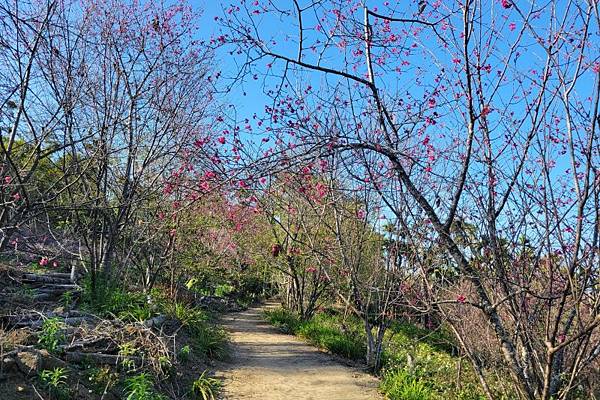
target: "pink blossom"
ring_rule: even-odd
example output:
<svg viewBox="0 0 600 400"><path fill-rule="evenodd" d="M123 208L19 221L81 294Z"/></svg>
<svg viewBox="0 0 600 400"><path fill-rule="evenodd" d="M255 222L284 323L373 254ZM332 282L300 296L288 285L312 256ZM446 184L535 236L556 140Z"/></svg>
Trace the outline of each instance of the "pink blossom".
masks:
<svg viewBox="0 0 600 400"><path fill-rule="evenodd" d="M20 200L21 197L19 193L17 192L15 193L14 193L12 197L13 197L14 201L16 201Z"/></svg>
<svg viewBox="0 0 600 400"><path fill-rule="evenodd" d="M217 139L220 144L225 144L226 140L225 137L222 136Z"/></svg>
<svg viewBox="0 0 600 400"><path fill-rule="evenodd" d="M465 296L461 294L462 295L457 296L457 302L461 303L462 304L466 301L466 297Z"/></svg>
<svg viewBox="0 0 600 400"><path fill-rule="evenodd" d="M514 31L516 28L516 24L513 22L512 21L509 25L509 29L510 31Z"/></svg>
<svg viewBox="0 0 600 400"><path fill-rule="evenodd" d="M4 179L5 184L10 184L12 180L12 177L10 176L5 176Z"/></svg>
<svg viewBox="0 0 600 400"><path fill-rule="evenodd" d="M503 8L508 9L512 7L512 2L509 0L501 0L501 3Z"/></svg>
<svg viewBox="0 0 600 400"><path fill-rule="evenodd" d="M59 266L59 265L58 261L53 261L52 265L54 268L58 268Z"/></svg>
<svg viewBox="0 0 600 400"><path fill-rule="evenodd" d="M364 219L366 216L366 211L363 209L361 209L357 211L357 217L360 219Z"/></svg>
<svg viewBox="0 0 600 400"><path fill-rule="evenodd" d="M49 259L46 257L42 257L39 262L39 265L42 266L47 266L49 262Z"/></svg>

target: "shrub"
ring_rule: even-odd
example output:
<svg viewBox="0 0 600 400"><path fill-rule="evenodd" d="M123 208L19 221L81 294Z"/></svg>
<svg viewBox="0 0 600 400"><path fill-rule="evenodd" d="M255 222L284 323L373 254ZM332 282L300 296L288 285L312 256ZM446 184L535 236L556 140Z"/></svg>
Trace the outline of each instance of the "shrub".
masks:
<svg viewBox="0 0 600 400"><path fill-rule="evenodd" d="M366 352L363 338L359 335L348 332L343 332L340 327L340 323L333 318L325 315L319 315L309 321L302 323L296 332L311 343L319 347L346 358L358 360L364 358Z"/></svg>

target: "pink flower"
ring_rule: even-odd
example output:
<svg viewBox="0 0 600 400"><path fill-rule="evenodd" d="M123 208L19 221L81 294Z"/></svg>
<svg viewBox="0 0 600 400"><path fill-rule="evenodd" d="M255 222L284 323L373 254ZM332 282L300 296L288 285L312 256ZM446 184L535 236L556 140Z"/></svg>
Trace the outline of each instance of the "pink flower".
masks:
<svg viewBox="0 0 600 400"><path fill-rule="evenodd" d="M366 216L366 211L363 209L361 209L357 211L357 217L360 219L364 219Z"/></svg>
<svg viewBox="0 0 600 400"><path fill-rule="evenodd" d="M12 197L13 197L14 201L16 201L20 200L21 197L19 193L17 192L15 193L14 193Z"/></svg>
<svg viewBox="0 0 600 400"><path fill-rule="evenodd" d="M49 259L46 257L42 257L39 262L39 265L42 266L47 266L49 262Z"/></svg>
<svg viewBox="0 0 600 400"><path fill-rule="evenodd" d="M512 21L509 25L509 29L510 31L514 31L516 28L516 24L513 22Z"/></svg>
<svg viewBox="0 0 600 400"><path fill-rule="evenodd" d="M217 139L220 144L225 144L226 140L225 137L222 136Z"/></svg>
<svg viewBox="0 0 600 400"><path fill-rule="evenodd" d="M457 302L461 303L462 304L466 301L466 297L465 296L461 294L462 295L457 296Z"/></svg>
<svg viewBox="0 0 600 400"><path fill-rule="evenodd" d="M5 176L4 179L5 184L10 184L12 180L12 177L10 176Z"/></svg>
<svg viewBox="0 0 600 400"><path fill-rule="evenodd" d="M508 9L512 7L512 2L509 0L501 0L501 3L503 8Z"/></svg>
<svg viewBox="0 0 600 400"><path fill-rule="evenodd" d="M54 268L58 268L59 266L59 265L58 261L53 261L52 265Z"/></svg>
<svg viewBox="0 0 600 400"><path fill-rule="evenodd" d="M492 109L488 106L484 106L481 112L481 117L484 117L491 113Z"/></svg>
<svg viewBox="0 0 600 400"><path fill-rule="evenodd" d="M201 188L203 192L208 192L210 190L210 186L208 182L206 181L205 181L200 184L200 188Z"/></svg>
<svg viewBox="0 0 600 400"><path fill-rule="evenodd" d="M599 62L595 62L597 63L594 63L592 67L592 71L596 73L600 73L600 64Z"/></svg>

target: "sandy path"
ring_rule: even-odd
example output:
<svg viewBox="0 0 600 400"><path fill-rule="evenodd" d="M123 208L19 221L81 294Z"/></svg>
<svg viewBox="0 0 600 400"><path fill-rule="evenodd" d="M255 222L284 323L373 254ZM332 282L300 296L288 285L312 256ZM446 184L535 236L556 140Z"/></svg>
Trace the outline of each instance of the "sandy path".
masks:
<svg viewBox="0 0 600 400"><path fill-rule="evenodd" d="M261 314L264 307L256 307L240 313L230 314L224 318L223 324L231 334L233 348L230 362L223 365L218 375L224 378L223 397L228 400L247 399L276 400L353 400L382 399L377 390L377 380L370 375L340 364L332 357L304 343L293 336L281 334L264 321ZM273 303L265 307L274 307Z"/></svg>

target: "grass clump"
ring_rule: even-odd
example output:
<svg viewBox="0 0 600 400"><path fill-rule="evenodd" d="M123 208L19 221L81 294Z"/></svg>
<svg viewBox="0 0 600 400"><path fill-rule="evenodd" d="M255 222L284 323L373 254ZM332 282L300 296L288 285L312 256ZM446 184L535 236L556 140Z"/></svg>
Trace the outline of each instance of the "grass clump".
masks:
<svg viewBox="0 0 600 400"><path fill-rule="evenodd" d="M208 372L206 369L192 384L192 394L194 399L203 400L215 400L217 395L221 388L222 384L218 379L208 376Z"/></svg>
<svg viewBox="0 0 600 400"><path fill-rule="evenodd" d="M355 331L343 330L341 322L334 316L319 314L312 319L301 324L298 330L298 335L305 338L312 344L329 351L334 354L350 359L357 360L364 358L366 353L365 341L359 333Z"/></svg>
<svg viewBox="0 0 600 400"><path fill-rule="evenodd" d="M202 309L182 303L176 303L172 306L166 308L166 313L174 318L178 319L186 329L191 337L191 348L196 354L200 354L207 357L221 360L226 358L228 354L227 347L228 337L224 329L210 322L210 316ZM184 357L189 358L190 352L188 348Z"/></svg>
<svg viewBox="0 0 600 400"><path fill-rule="evenodd" d="M275 308L277 309L267 310L264 313L265 318L270 324L274 326L283 333L290 334L296 334L301 324L300 318L292 312L283 308Z"/></svg>
<svg viewBox="0 0 600 400"><path fill-rule="evenodd" d="M280 308L272 310L266 310L265 315L266 320L273 325L283 333L299 335L304 338L310 343L316 346L329 351L334 354L355 360L363 358L365 354L365 347L361 334L355 330L350 331L341 329L343 325L337 316L324 314L320 314L307 321L301 321L297 315L290 311Z"/></svg>
<svg viewBox="0 0 600 400"><path fill-rule="evenodd" d="M150 375L141 372L140 374L130 377L125 380L125 400L160 400L167 399L162 395L158 394L154 389L154 383Z"/></svg>
<svg viewBox="0 0 600 400"><path fill-rule="evenodd" d="M67 369L58 367L51 370L45 370L41 371L39 377L42 384L48 393L51 399L63 400L69 398L69 391L67 385Z"/></svg>
<svg viewBox="0 0 600 400"><path fill-rule="evenodd" d="M149 304L147 295L141 292L130 291L115 285L101 285L98 289L98 295L94 298L91 293L91 287L89 283L85 283L84 288L83 301L84 307L104 317L116 317L124 321L144 321L156 315L156 313Z"/></svg>
<svg viewBox="0 0 600 400"><path fill-rule="evenodd" d="M429 387L427 383L419 379L409 372L401 369L390 371L385 374L380 387L390 400L428 400L434 398L434 393L431 387Z"/></svg>

